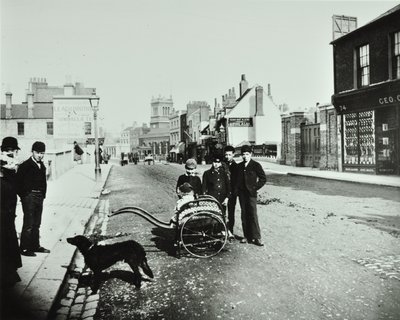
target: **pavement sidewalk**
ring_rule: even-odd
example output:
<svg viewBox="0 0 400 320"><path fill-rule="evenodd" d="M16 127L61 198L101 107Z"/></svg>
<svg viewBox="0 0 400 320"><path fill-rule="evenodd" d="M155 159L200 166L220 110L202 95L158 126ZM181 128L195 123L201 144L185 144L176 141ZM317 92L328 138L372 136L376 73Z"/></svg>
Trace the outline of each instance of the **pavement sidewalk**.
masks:
<svg viewBox="0 0 400 320"><path fill-rule="evenodd" d="M35 257L22 256L22 267L18 271L22 281L16 284L10 296L17 301L18 305L24 308L23 315L29 315L29 319L46 319L61 287L75 252L75 247L67 243L65 239L76 234L83 234L98 203L101 192L110 171L111 165L101 165L101 175L96 182L93 164L77 165L54 181L48 181L48 192L45 200L40 231L41 235L41 245L51 250L49 254L38 253ZM16 228L18 235L21 231L23 215L21 206L19 201L17 208Z"/></svg>
<svg viewBox="0 0 400 320"><path fill-rule="evenodd" d="M381 185L383 186L400 187L400 176L386 175L379 175L359 173L343 172L328 170L320 170L319 168L301 167L294 167L285 165L281 165L264 158L259 158L255 157L254 160L259 161L262 165L265 171L273 173L282 174L302 176L343 181L367 184Z"/></svg>

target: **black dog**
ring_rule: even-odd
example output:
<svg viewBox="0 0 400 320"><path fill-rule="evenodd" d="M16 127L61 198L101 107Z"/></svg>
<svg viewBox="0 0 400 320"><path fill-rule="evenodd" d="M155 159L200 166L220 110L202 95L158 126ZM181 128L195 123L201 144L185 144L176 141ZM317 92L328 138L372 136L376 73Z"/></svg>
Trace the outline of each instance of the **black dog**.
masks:
<svg viewBox="0 0 400 320"><path fill-rule="evenodd" d="M77 247L84 257L85 264L93 271L93 280L92 291L97 292L101 276L101 272L114 264L118 261L123 261L129 264L134 274L133 284L139 289L141 285L142 276L138 268L141 267L146 275L153 279L153 273L148 264L144 248L138 243L136 241L132 240L105 245L101 245L93 244L87 237L80 235L71 238L67 238L67 242Z"/></svg>

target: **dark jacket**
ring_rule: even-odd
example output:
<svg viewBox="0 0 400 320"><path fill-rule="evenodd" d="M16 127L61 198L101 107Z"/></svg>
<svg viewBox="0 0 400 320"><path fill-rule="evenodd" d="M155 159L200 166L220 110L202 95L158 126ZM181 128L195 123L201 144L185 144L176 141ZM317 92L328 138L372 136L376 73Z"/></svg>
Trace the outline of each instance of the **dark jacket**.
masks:
<svg viewBox="0 0 400 320"><path fill-rule="evenodd" d="M230 196L231 188L229 174L222 165L219 170L215 170L214 167L204 172L203 177L202 188L203 194L210 195L217 199L221 203L228 197Z"/></svg>
<svg viewBox="0 0 400 320"><path fill-rule="evenodd" d="M247 190L252 198L257 196L257 192L266 182L266 176L264 171L261 165L257 162L251 159L246 168L244 161L238 164L237 171L235 190L238 192Z"/></svg>
<svg viewBox="0 0 400 320"><path fill-rule="evenodd" d="M200 178L197 176L189 176L185 174L179 176L176 187L176 191L183 183L188 182L193 188L193 189L195 196L201 195L202 193L202 186Z"/></svg>
<svg viewBox="0 0 400 320"><path fill-rule="evenodd" d="M19 167L17 173L17 189L19 197L24 197L33 190L41 190L43 195L45 198L47 189L46 172L46 168L42 162L40 170L34 159L30 158L23 162Z"/></svg>
<svg viewBox="0 0 400 320"><path fill-rule="evenodd" d="M236 186L237 177L237 173L238 165L235 160L232 160L232 162L225 162L225 167L229 169L231 186L231 191L234 192L235 184Z"/></svg>

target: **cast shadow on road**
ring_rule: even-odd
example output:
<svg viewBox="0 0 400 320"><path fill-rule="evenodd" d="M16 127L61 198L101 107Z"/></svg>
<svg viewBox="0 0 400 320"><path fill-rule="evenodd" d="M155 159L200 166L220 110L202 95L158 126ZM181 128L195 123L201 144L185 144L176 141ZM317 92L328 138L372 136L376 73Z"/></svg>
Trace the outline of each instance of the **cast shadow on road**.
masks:
<svg viewBox="0 0 400 320"><path fill-rule="evenodd" d="M308 177L287 175L269 174L267 176L267 186L272 185L278 187L287 187L296 190L309 191L319 195L336 196L363 198L379 198L400 202L400 188L352 182L341 181L325 179L313 177Z"/></svg>
<svg viewBox="0 0 400 320"><path fill-rule="evenodd" d="M348 219L354 220L353 222L357 224L362 224L376 229L382 231L386 232L395 237L400 239L400 216L394 216L376 215L378 214L371 215L367 214L366 216L361 216L347 215Z"/></svg>
<svg viewBox="0 0 400 320"><path fill-rule="evenodd" d="M156 248L160 251L166 252L169 256L176 256L176 249L174 245L175 239L175 230L161 228L159 227L155 227L151 229L151 234L155 236L150 239L155 243ZM150 250L145 250L148 251L152 251Z"/></svg>

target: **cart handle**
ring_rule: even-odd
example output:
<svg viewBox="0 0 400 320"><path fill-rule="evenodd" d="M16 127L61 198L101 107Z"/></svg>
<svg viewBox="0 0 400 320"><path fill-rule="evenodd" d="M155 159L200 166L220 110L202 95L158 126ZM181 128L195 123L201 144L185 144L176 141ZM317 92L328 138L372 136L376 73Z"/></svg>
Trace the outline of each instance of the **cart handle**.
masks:
<svg viewBox="0 0 400 320"><path fill-rule="evenodd" d="M112 212L108 216L110 217L124 213L128 213L135 214L142 217L143 218L152 224L159 227L167 229L172 229L175 227L168 222L162 221L161 221L145 210L139 207L129 206L131 207L124 207Z"/></svg>

